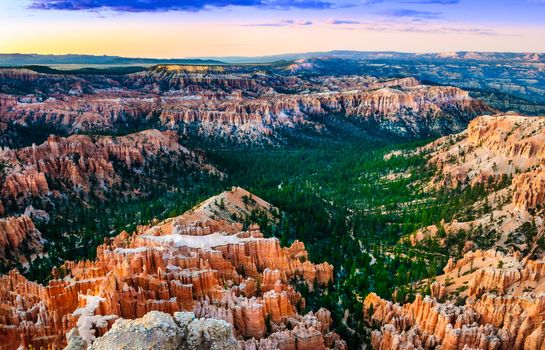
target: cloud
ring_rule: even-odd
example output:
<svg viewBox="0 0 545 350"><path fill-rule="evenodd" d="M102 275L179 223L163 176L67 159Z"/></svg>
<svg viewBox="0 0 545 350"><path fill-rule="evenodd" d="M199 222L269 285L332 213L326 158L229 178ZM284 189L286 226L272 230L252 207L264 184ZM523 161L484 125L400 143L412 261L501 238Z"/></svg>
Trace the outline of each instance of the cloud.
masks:
<svg viewBox="0 0 545 350"><path fill-rule="evenodd" d="M439 12L424 11L409 9L390 9L379 12L380 14L391 17L404 17L408 18L429 19L435 19L440 17L441 13Z"/></svg>
<svg viewBox="0 0 545 350"><path fill-rule="evenodd" d="M409 1L405 1L405 3L420 4L431 4L448 5L457 4L461 1L459 0L407 0Z"/></svg>
<svg viewBox="0 0 545 350"><path fill-rule="evenodd" d="M324 21L328 24L333 25L347 25L360 24L361 22L353 20L332 19L331 19Z"/></svg>
<svg viewBox="0 0 545 350"><path fill-rule="evenodd" d="M501 35L496 32L492 30L480 28L464 28L449 26L445 26L434 28L413 27L405 27L399 31L418 33L424 33L447 34L468 34L488 36L496 36Z"/></svg>
<svg viewBox="0 0 545 350"><path fill-rule="evenodd" d="M209 8L221 8L233 6L250 7L260 7L270 9L326 9L335 7L335 4L324 0L33 0L28 8L40 10L58 10L81 11L103 11L126 12L156 12L179 11L200 11Z"/></svg>
<svg viewBox="0 0 545 350"><path fill-rule="evenodd" d="M243 24L240 26L251 27L275 27L296 26L309 26L313 24L313 22L312 21L300 20L279 20L281 21L273 22L257 23Z"/></svg>
<svg viewBox="0 0 545 350"><path fill-rule="evenodd" d="M405 3L406 4L438 5L448 5L457 4L461 1L459 0L404 0L400 1L395 1L396 2L401 4ZM361 0L362 5L371 5L379 3L381 3L389 1L393 1L395 0ZM534 0L537 1L545 1L545 0Z"/></svg>
<svg viewBox="0 0 545 350"><path fill-rule="evenodd" d="M463 35L496 36L504 36L508 35L511 36L512 34L499 33L489 28L480 27L431 24L423 26L421 25L415 25L410 22L405 22L391 21L385 20L387 21L378 21L371 23L367 23L358 25L357 28L361 30L377 32L386 32L390 33L397 32L420 33L443 34L443 35L452 34Z"/></svg>

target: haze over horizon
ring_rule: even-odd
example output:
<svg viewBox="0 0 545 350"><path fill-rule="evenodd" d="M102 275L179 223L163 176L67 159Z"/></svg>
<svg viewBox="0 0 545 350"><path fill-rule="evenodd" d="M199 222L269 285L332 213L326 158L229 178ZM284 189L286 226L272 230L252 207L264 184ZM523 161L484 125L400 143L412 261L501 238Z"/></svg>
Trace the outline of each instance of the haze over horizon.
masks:
<svg viewBox="0 0 545 350"><path fill-rule="evenodd" d="M422 53L452 51L545 52L545 24L542 19L545 14L545 0L505 0L492 3L482 0L300 0L295 1L275 0L193 0L187 1L165 0L143 1L111 0L32 0L16 1L0 0L0 53L83 54L163 58L241 56L255 56L335 50L390 51Z"/></svg>

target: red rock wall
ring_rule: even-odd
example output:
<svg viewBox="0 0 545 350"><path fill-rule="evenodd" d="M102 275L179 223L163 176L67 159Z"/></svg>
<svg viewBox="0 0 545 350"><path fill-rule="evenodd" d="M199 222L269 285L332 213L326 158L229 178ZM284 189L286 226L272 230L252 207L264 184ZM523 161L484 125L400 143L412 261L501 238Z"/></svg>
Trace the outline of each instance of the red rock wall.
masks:
<svg viewBox="0 0 545 350"><path fill-rule="evenodd" d="M0 346L1 350L16 349L20 342L17 336L23 334L24 344L35 346L49 345L59 349L65 342L64 334L73 327L79 327L80 310L88 308L86 295L100 298L100 302L92 311L92 315L103 315L108 321L117 318L139 318L154 310L172 313L183 310L193 310L198 317L213 317L223 319L231 323L239 336L260 339L267 336L268 318L276 328L298 317L295 305L304 305L301 295L288 284L288 278L297 277L305 281L312 288L313 284L325 285L333 279L332 266L327 263L316 265L307 260L301 262L307 255L302 242L295 242L291 247L281 248L278 239L264 239L257 226L248 231L229 236L219 234L203 235L185 236L190 245L177 243L179 227L189 227L182 217L150 227L140 227L134 235L122 233L98 248L96 261L68 262L61 268L67 276L62 280L53 280L46 287L27 281L14 271L0 279L2 310L0 324L10 342ZM321 315L323 330L301 325L300 329L289 332L289 337L297 349L323 348L331 322L323 310ZM332 347L344 343L331 333L326 340ZM97 334L103 334L110 325L110 321L94 329ZM224 237L234 243L210 243L211 236L221 241ZM195 242L212 246L199 248L193 246ZM25 314L17 311L22 302ZM53 275L59 276L60 270L54 270Z"/></svg>
<svg viewBox="0 0 545 350"><path fill-rule="evenodd" d="M27 262L27 258L23 252L23 248L26 252L35 253L33 254L40 253L43 249L41 233L36 228L30 217L24 215L17 217L9 217L4 219L0 219L0 260L7 261L17 261L21 263Z"/></svg>

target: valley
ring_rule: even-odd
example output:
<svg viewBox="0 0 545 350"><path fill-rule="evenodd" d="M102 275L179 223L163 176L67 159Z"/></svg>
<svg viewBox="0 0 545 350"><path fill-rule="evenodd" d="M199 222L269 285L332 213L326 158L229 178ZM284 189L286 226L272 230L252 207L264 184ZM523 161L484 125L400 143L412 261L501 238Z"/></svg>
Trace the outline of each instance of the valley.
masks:
<svg viewBox="0 0 545 350"><path fill-rule="evenodd" d="M286 71L282 65L182 66L165 64L126 74L74 74L42 73L29 69L0 69L0 215L0 260L2 264L0 330L5 350L22 347L87 348L105 349L127 337L127 329L146 328L140 342L159 336L153 323L165 323L177 336L162 340L189 347L184 329L217 329L217 342L227 349L357 349L366 344L374 349L433 348L539 349L544 339L539 294L542 288L541 265L545 247L543 178L545 121L542 117L527 117L514 113L504 113L457 87L436 85L408 77L324 74L325 64L309 75Z"/></svg>

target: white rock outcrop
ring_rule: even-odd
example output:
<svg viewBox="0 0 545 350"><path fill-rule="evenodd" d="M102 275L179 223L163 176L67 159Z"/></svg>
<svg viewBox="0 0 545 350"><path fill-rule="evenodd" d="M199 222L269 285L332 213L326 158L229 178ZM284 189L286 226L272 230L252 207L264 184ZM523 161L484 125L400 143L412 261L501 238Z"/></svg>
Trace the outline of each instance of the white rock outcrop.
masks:
<svg viewBox="0 0 545 350"><path fill-rule="evenodd" d="M197 350L238 350L239 346L233 334L232 326L226 321L214 319L197 319L192 312L176 312L173 317L169 314L157 311L151 311L141 318L133 320L118 319L107 333L95 341L88 349L93 350L142 350L153 349L174 350L178 349Z"/></svg>

